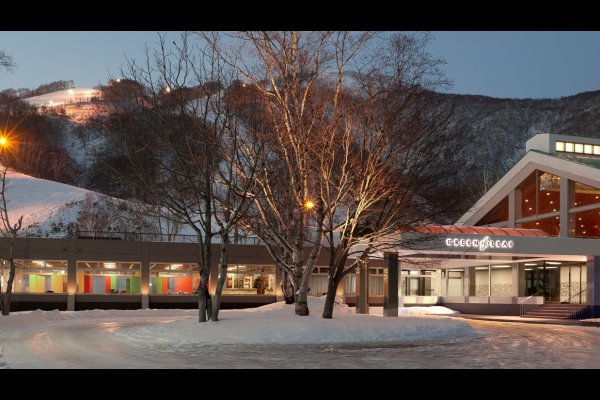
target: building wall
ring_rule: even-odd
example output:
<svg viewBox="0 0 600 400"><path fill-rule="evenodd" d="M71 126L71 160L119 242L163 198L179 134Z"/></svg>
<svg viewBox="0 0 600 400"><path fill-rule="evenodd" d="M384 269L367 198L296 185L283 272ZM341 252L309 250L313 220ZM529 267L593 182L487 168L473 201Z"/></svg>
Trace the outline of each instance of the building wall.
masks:
<svg viewBox="0 0 600 400"><path fill-rule="evenodd" d="M150 263L172 263L193 264L199 261L197 245L193 243L127 241L116 240L62 239L34 238L20 238L15 242L14 259L35 260L67 260L67 293L61 295L48 293L35 294L23 293L15 293L13 297L13 310L38 309L67 309L67 303L70 309L117 308L134 309L142 307L164 308L168 307L187 308L197 307L197 295L150 295ZM141 281L140 294L83 294L77 292L78 278L77 261L114 262L141 263ZM229 244L229 264L262 265L275 265L264 246L254 245ZM279 273L276 269L274 295L223 295L222 302L224 308L241 307L253 307L277 301L277 296L281 296ZM219 245L215 243L212 247L212 266L209 288L213 294L217 284L218 270ZM326 266L329 260L327 249L323 249L315 265ZM0 238L0 254L8 252L9 238ZM375 268L381 268L384 262L380 260L372 260L370 265ZM83 285L80 278L79 287Z"/></svg>

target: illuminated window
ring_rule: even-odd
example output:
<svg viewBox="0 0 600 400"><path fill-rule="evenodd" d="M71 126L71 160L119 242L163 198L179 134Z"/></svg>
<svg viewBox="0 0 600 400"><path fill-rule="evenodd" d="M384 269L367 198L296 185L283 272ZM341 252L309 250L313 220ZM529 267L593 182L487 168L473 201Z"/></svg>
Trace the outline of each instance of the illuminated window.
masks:
<svg viewBox="0 0 600 400"><path fill-rule="evenodd" d="M578 143L576 144L575 145L575 153L583 153L584 151L584 145L579 143Z"/></svg>
<svg viewBox="0 0 600 400"><path fill-rule="evenodd" d="M593 146L588 144L585 144L584 147L584 153L587 154L593 154Z"/></svg>
<svg viewBox="0 0 600 400"><path fill-rule="evenodd" d="M13 292L32 293L66 293L67 275L67 261L61 261L25 260L15 260L15 279L13 285ZM0 265L0 283L4 289L9 276L9 261L3 261Z"/></svg>
<svg viewBox="0 0 600 400"><path fill-rule="evenodd" d="M463 282L464 276L464 269L453 269L451 270L447 270L447 296L463 296L463 290L464 286Z"/></svg>
<svg viewBox="0 0 600 400"><path fill-rule="evenodd" d="M574 144L572 143L567 143L569 142L565 143L565 151L568 152L574 152Z"/></svg>
<svg viewBox="0 0 600 400"><path fill-rule="evenodd" d="M573 214L569 214L569 237L588 238L600 238L600 209L594 209L583 212Z"/></svg>
<svg viewBox="0 0 600 400"><path fill-rule="evenodd" d="M489 212L475 225L486 225L509 220L508 219L508 196L501 201Z"/></svg>
<svg viewBox="0 0 600 400"><path fill-rule="evenodd" d="M593 154L596 155L600 155L600 146L596 145L594 145L593 148Z"/></svg>
<svg viewBox="0 0 600 400"><path fill-rule="evenodd" d="M557 216L534 221L526 222L518 224L518 228L533 229L540 229L546 232L552 236L560 236L560 218Z"/></svg>
<svg viewBox="0 0 600 400"><path fill-rule="evenodd" d="M571 207L579 207L588 205L593 204L600 203L600 189L577 182L571 181L569 185L574 185L574 191L575 195L571 197ZM573 190L572 186L571 188L572 192Z"/></svg>
<svg viewBox="0 0 600 400"><path fill-rule="evenodd" d="M197 293L197 289L199 285L200 277L198 264L162 263L152 263L150 266L150 294L192 294Z"/></svg>
<svg viewBox="0 0 600 400"><path fill-rule="evenodd" d="M270 295L274 294L275 276L275 267L271 265L264 266L260 265L229 265L228 268L226 282L223 292L225 294Z"/></svg>
<svg viewBox="0 0 600 400"><path fill-rule="evenodd" d="M556 151L559 151L564 152L565 150L565 142L559 141L557 141L556 144Z"/></svg>
<svg viewBox="0 0 600 400"><path fill-rule="evenodd" d="M124 294L140 294L140 263L124 262L102 262L80 261L77 264L77 293L84 293L107 294L115 293Z"/></svg>

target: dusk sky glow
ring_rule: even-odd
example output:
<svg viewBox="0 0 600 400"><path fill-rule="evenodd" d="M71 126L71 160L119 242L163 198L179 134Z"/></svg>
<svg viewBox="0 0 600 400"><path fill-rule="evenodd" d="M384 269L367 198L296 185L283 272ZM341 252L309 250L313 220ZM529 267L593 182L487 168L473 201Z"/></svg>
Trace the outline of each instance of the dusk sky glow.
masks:
<svg viewBox="0 0 600 400"><path fill-rule="evenodd" d="M497 97L535 98L567 96L582 92L600 89L600 32L433 32L434 39L429 48L435 56L446 58L445 73L455 83L450 92L468 94L479 94ZM106 82L109 76L118 76L120 66L125 64L125 55L132 59L140 60L144 59L144 45L153 46L157 39L157 32L0 32L0 48L13 56L18 66L14 72L0 74L0 89L25 87L32 88L57 80L74 80L76 87L92 87ZM179 33L169 32L169 44Z"/></svg>

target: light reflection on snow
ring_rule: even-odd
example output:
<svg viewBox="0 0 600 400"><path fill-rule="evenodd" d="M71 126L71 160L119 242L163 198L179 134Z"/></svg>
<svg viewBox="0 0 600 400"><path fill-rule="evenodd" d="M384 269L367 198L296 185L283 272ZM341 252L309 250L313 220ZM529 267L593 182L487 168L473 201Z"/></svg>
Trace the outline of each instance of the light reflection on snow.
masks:
<svg viewBox="0 0 600 400"><path fill-rule="evenodd" d="M68 324L59 321L38 325L29 325L0 333L0 341L5 352L0 359L0 368L5 362L9 367L24 368L71 368L75 367L96 368L278 368L289 367L290 360L294 360L294 367L303 368L556 368L600 368L600 331L596 328L548 325L518 324L481 321L469 321L477 333L468 337L440 340L354 344L268 345L183 343L179 346L158 337L151 343L125 341L113 332L122 328L169 323L178 319L169 317L133 320L124 318L118 321L104 322L89 320L75 320Z"/></svg>

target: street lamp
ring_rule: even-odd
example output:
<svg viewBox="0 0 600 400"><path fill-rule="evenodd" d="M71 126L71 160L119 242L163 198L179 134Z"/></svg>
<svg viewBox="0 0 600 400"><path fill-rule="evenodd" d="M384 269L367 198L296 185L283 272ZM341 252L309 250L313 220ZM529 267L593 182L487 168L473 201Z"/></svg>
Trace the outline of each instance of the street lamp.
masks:
<svg viewBox="0 0 600 400"><path fill-rule="evenodd" d="M315 203L311 200L305 200L304 205L304 206L307 210L311 210L315 207Z"/></svg>
<svg viewBox="0 0 600 400"><path fill-rule="evenodd" d="M4 136L0 136L0 147L4 147L3 148L7 146L8 144L8 138Z"/></svg>

